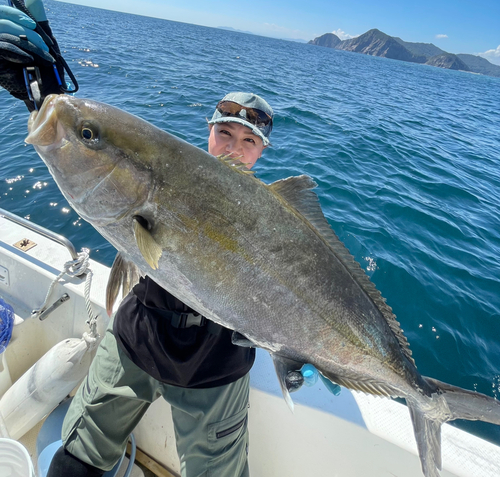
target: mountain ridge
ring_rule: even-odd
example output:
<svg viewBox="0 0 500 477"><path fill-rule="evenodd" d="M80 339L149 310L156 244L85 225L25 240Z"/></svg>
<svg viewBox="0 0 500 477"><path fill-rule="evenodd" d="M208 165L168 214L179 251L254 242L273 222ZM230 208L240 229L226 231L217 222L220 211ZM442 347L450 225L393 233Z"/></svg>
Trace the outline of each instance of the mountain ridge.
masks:
<svg viewBox="0 0 500 477"><path fill-rule="evenodd" d="M308 42L308 44L364 54L388 58L397 60L429 65L444 68L476 73L491 76L500 77L500 67L479 56L467 54L455 54L447 52L430 43L406 42L398 37L393 37L377 29L372 29L357 37L345 40L341 40L338 36L332 33L327 33Z"/></svg>

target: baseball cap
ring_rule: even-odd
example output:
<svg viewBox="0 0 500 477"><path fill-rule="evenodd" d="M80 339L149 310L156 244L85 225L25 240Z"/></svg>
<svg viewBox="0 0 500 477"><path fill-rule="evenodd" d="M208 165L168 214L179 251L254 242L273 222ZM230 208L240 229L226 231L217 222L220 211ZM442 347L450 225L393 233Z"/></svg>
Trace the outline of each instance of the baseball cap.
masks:
<svg viewBox="0 0 500 477"><path fill-rule="evenodd" d="M212 124L229 122L233 122L241 124L251 129L253 133L262 139L264 146L270 145L269 137L272 130L273 120L273 111L269 104L262 98L254 93L233 92L226 95L217 105L211 120L207 123Z"/></svg>

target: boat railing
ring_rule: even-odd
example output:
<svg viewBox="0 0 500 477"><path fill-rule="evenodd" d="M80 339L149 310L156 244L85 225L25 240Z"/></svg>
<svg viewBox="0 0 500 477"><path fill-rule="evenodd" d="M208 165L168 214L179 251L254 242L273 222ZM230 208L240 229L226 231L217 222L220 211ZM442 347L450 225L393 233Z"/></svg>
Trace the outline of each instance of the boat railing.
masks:
<svg viewBox="0 0 500 477"><path fill-rule="evenodd" d="M78 254L73 244L65 237L59 234L57 234L49 230L26 219L20 217L4 209L0 208L0 217L4 217L9 220L24 227L50 239L55 242L60 244L66 247L70 254L73 260L78 260Z"/></svg>

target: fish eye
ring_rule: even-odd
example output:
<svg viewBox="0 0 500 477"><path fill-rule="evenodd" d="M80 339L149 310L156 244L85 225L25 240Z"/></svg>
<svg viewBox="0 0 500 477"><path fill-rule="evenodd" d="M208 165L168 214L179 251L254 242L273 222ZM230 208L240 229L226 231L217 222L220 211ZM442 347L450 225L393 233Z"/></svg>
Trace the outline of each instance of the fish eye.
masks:
<svg viewBox="0 0 500 477"><path fill-rule="evenodd" d="M81 135L82 133L82 138L88 140L92 140L94 137L94 133L90 128L86 127L85 126L82 130Z"/></svg>
<svg viewBox="0 0 500 477"><path fill-rule="evenodd" d="M95 125L88 122L83 122L80 128L80 135L82 140L89 145L92 144L96 145L99 140L99 128Z"/></svg>

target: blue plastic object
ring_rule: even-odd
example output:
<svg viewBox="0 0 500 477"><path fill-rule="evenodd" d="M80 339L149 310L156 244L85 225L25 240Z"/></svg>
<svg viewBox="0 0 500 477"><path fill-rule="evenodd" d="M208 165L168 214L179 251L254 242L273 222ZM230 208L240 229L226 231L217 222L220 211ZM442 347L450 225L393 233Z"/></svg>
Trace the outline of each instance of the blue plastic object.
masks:
<svg viewBox="0 0 500 477"><path fill-rule="evenodd" d="M0 297L0 354L4 351L8 344L11 338L13 325L14 321L14 312L13 308L2 299Z"/></svg>
<svg viewBox="0 0 500 477"><path fill-rule="evenodd" d="M304 364L300 370L302 375L304 379L304 384L309 387L311 387L317 382L318 378L318 372L314 366L310 364Z"/></svg>
<svg viewBox="0 0 500 477"><path fill-rule="evenodd" d="M318 381L318 377L320 377L327 390L337 397L340 394L341 390L340 386L332 382L320 374L314 366L310 364L304 364L300 371L304 379L304 384L309 387L313 386Z"/></svg>
<svg viewBox="0 0 500 477"><path fill-rule="evenodd" d="M37 451L38 473L38 477L46 477L51 462L54 455L62 445L61 437L61 433L63 421L70 404L71 398L62 403L47 417L38 434L36 446ZM134 437L132 433L131 437L131 450L129 463L123 477L129 477L132 471L136 452L136 445ZM125 451L113 469L103 474L103 477L115 477L123 462L125 455Z"/></svg>
<svg viewBox="0 0 500 477"><path fill-rule="evenodd" d="M333 395L338 396L341 392L341 387L337 384L331 382L331 381L324 377L320 374L320 377L322 381L325 386Z"/></svg>

